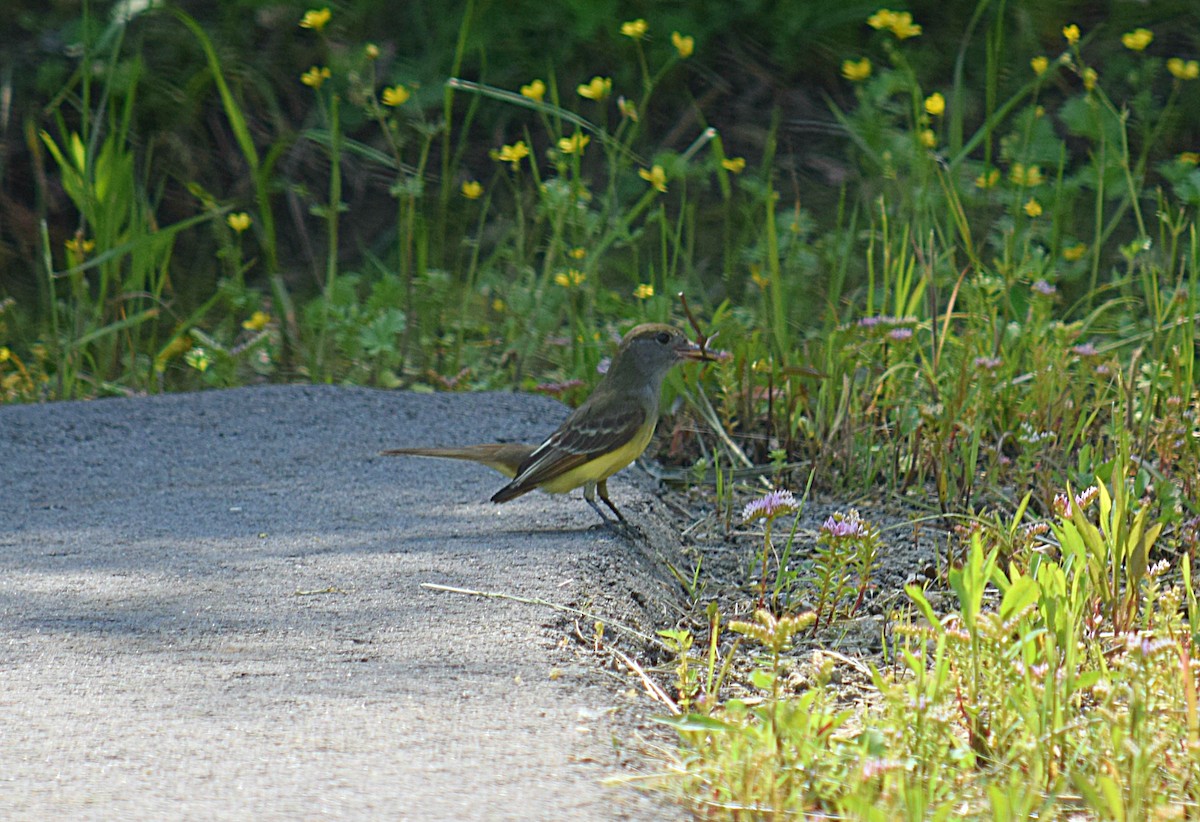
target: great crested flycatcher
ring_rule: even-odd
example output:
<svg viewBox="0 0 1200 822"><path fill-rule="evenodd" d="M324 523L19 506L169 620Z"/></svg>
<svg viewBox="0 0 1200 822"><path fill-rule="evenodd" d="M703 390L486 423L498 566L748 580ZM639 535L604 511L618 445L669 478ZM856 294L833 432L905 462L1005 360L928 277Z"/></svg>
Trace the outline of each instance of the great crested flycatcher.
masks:
<svg viewBox="0 0 1200 822"><path fill-rule="evenodd" d="M605 375L591 395L541 445L515 444L491 444L449 448L405 448L386 450L381 454L449 458L480 462L513 480L491 497L492 502L503 503L536 489L551 493L564 493L583 486L585 499L603 519L607 519L595 501L596 493L621 522L625 519L608 495L606 480L641 455L649 443L657 423L662 381L673 365L684 360L712 360L717 359L692 342L682 331L670 325L651 323L636 326L625 335Z"/></svg>

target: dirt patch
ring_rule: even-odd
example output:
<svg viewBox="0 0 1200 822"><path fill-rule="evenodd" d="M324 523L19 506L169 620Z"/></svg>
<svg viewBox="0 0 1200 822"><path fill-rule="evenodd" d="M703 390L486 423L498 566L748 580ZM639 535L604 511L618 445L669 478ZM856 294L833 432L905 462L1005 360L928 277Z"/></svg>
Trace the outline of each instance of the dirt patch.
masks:
<svg viewBox="0 0 1200 822"><path fill-rule="evenodd" d="M944 580L949 547L958 543L943 520L902 501L861 500L851 503L816 494L805 502L798 517L787 515L776 520L769 569L772 582L789 538L793 541L785 570L795 575L786 596L772 602L774 613L801 613L818 607L819 589L814 578L820 528L830 517L856 510L863 521L879 531L881 539L877 564L861 601L851 614L849 601L843 600L835 618L799 635L785 662L788 685L797 691L812 683L813 651L835 652L841 660L831 676L841 702L859 705L870 697L869 664L884 665L884 648L891 640L891 615L908 603L905 585L919 584L935 602L945 601ZM708 647L707 609L715 601L725 627L732 620L751 620L758 605L763 523L741 524L741 507L754 496L740 494L727 531L710 493L657 486L664 522L655 517L633 518L654 523L655 532L634 548L632 565L625 556L594 557L589 606L614 621L622 621L651 637L660 629L685 628L695 636L695 648ZM633 655L668 695L675 696L674 656L652 641L639 642L635 636L610 634L614 645ZM753 655L742 650L729 681L729 695L752 695L747 676L754 667ZM585 650L631 682L629 671L592 646ZM736 636L724 629L717 644L722 657L732 651ZM658 732L645 741L660 744L671 741L671 735ZM654 487L653 481L643 474L625 480ZM575 637L585 646L591 638L589 626Z"/></svg>

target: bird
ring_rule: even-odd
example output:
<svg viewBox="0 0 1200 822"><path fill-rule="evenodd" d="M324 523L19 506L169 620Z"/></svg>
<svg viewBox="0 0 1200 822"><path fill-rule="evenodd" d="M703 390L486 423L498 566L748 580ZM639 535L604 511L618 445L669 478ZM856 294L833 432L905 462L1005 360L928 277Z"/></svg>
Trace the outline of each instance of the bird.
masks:
<svg viewBox="0 0 1200 822"><path fill-rule="evenodd" d="M647 447L657 426L662 382L673 366L684 361L714 361L719 358L691 340L682 330L668 324L648 323L636 326L624 335L606 373L587 400L570 414L541 444L501 443L439 448L416 447L389 449L380 453L389 456L415 456L466 460L480 463L512 479L491 497L492 503L505 503L536 489L553 494L566 493L582 487L585 500L605 522L610 521L596 502L597 494L622 524L627 521L608 495L607 479L634 461Z"/></svg>

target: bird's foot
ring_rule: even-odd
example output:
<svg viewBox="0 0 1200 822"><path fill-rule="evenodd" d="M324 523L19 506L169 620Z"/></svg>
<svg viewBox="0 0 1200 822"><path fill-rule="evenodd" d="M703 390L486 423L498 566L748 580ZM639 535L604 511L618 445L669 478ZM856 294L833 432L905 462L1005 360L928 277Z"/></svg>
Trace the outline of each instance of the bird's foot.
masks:
<svg viewBox="0 0 1200 822"><path fill-rule="evenodd" d="M604 500L615 515L615 518L608 516L596 501L584 498L601 519L606 527L631 539L645 539L645 535L639 527L629 522L609 501Z"/></svg>

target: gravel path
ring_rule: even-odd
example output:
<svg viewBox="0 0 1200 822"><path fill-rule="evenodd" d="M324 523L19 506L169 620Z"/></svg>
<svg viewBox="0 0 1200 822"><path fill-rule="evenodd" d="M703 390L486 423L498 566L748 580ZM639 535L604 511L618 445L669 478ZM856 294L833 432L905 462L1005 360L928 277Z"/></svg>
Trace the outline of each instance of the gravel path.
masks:
<svg viewBox="0 0 1200 822"><path fill-rule="evenodd" d="M670 621L667 585L659 555L673 551L656 502L629 470L611 483L615 501L653 536L636 542L602 528L583 500L532 494L500 507L486 500L505 480L474 464L376 457L384 446L460 444L499 438L532 441L553 429L566 410L546 398L506 394L426 395L336 387L275 386L142 398L0 408L0 659L0 815L7 819L85 818L292 819L659 819L681 815L629 789L604 787L599 780L622 770L611 737L634 704L574 651L560 613L527 605L430 591L423 582L542 598L600 610L618 620Z"/></svg>

